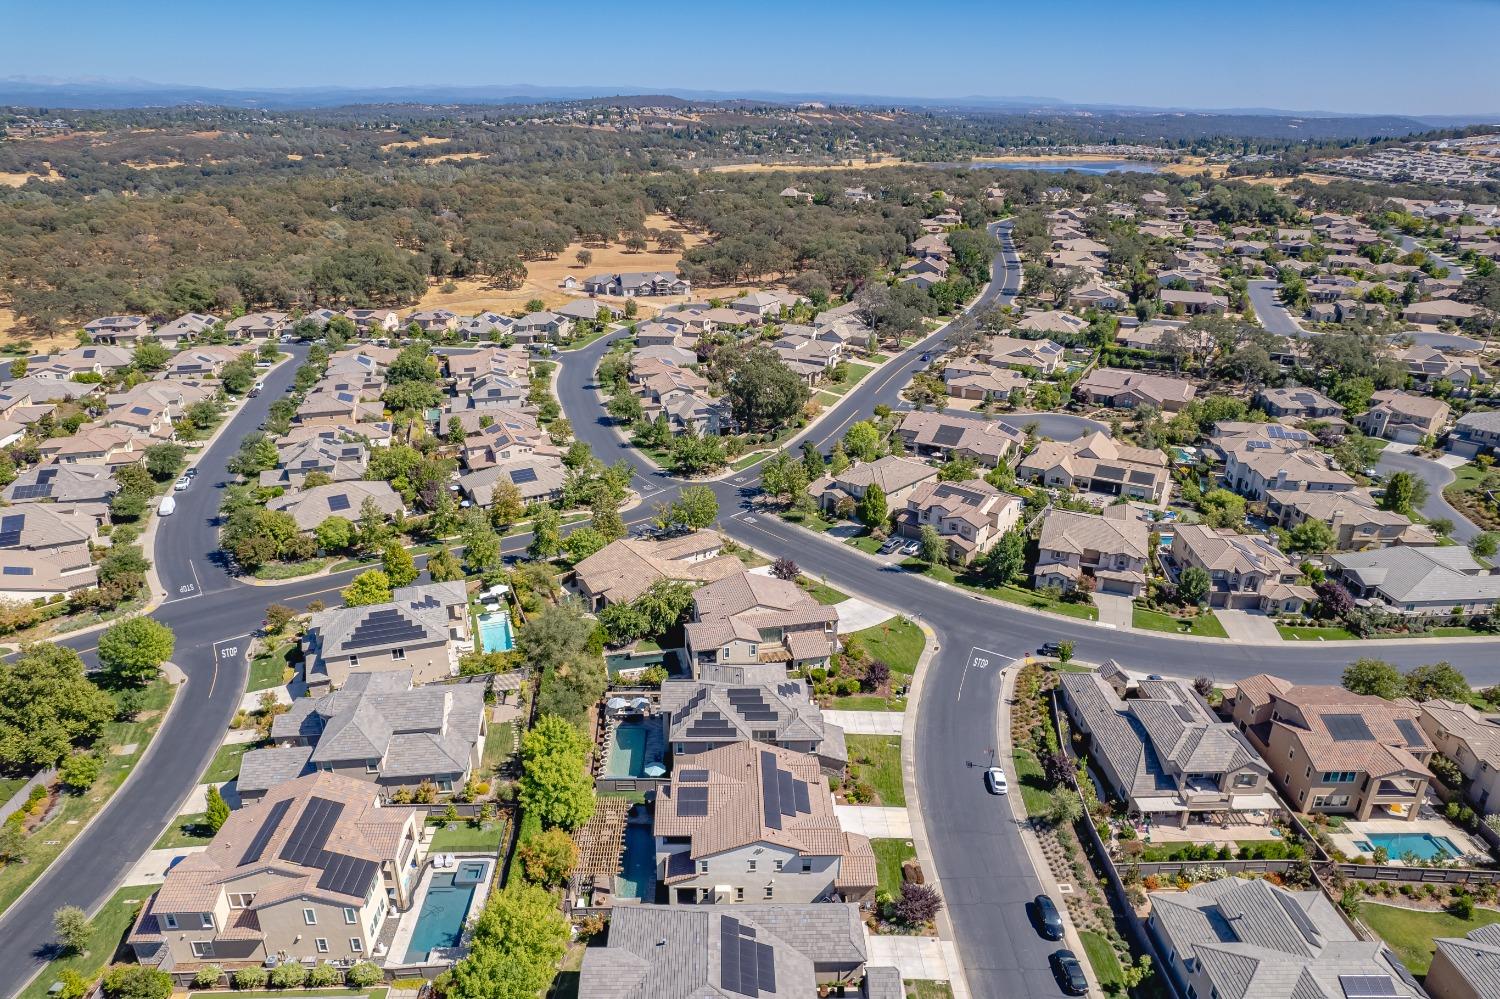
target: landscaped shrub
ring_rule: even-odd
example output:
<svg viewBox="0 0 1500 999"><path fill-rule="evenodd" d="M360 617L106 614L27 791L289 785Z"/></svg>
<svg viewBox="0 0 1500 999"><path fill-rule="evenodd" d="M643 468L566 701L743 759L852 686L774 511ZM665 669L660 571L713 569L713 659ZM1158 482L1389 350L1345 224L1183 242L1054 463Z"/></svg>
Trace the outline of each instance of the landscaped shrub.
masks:
<svg viewBox="0 0 1500 999"><path fill-rule="evenodd" d="M339 970L331 964L325 963L319 963L308 971L305 984L309 988L326 988L337 984L340 977Z"/></svg>
<svg viewBox="0 0 1500 999"><path fill-rule="evenodd" d="M346 974L346 983L352 988L367 988L381 981L383 977L383 972L379 967L371 962L365 961L357 964L350 968Z"/></svg>
<svg viewBox="0 0 1500 999"><path fill-rule="evenodd" d="M112 969L103 979L104 992L112 999L167 999L171 995L173 984L171 975L158 969L135 965L124 965Z"/></svg>
<svg viewBox="0 0 1500 999"><path fill-rule="evenodd" d="M210 964L199 969L195 974L193 980L193 987L201 989L208 989L217 987L222 976L222 971L219 966Z"/></svg>
<svg viewBox="0 0 1500 999"><path fill-rule="evenodd" d="M256 990L265 988L268 978L268 973L262 968L246 968L235 972L232 978L232 987L237 990Z"/></svg>
<svg viewBox="0 0 1500 999"><path fill-rule="evenodd" d="M299 962L290 961L281 964L270 971L268 982L271 987L279 989L295 988L302 985L306 978L306 970Z"/></svg>

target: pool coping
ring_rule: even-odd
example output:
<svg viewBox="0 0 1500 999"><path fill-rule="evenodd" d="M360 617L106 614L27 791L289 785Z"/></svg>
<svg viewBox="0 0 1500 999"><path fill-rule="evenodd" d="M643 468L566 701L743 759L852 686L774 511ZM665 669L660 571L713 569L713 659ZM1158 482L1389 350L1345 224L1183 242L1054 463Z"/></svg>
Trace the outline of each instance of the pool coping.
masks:
<svg viewBox="0 0 1500 999"><path fill-rule="evenodd" d="M425 902L434 874L456 873L458 867L438 869L435 865L427 864L413 894L410 907L402 913L384 962L385 967L415 967L442 963L455 964L458 958L437 960L412 960L408 952L422 906ZM459 864L467 860L481 860L490 865L486 876L476 884L464 922L464 938L468 933L468 928L477 917L487 899L498 867L498 857L491 854L454 852L453 856ZM463 938L454 950L467 949ZM428 860L440 854L428 853Z"/></svg>

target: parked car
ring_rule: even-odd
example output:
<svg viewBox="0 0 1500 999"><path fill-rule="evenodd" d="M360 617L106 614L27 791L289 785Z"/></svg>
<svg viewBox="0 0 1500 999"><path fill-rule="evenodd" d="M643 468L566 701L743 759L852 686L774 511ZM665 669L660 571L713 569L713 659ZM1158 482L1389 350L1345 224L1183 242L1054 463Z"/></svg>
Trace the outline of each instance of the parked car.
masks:
<svg viewBox="0 0 1500 999"><path fill-rule="evenodd" d="M915 540L904 545L901 550L903 555L910 556L915 556L919 554L921 550L921 544Z"/></svg>
<svg viewBox="0 0 1500 999"><path fill-rule="evenodd" d="M1037 924L1039 931L1043 937L1049 940L1060 940L1063 935L1063 926L1059 911L1048 895L1040 894L1034 900L1033 905Z"/></svg>
<svg viewBox="0 0 1500 999"><path fill-rule="evenodd" d="M183 491L189 488L192 480L189 476L183 475L177 479L174 485L174 491Z"/></svg>
<svg viewBox="0 0 1500 999"><path fill-rule="evenodd" d="M1008 791L1008 781L1004 769L997 767L989 767L985 773L985 779L986 787L992 795L1006 795Z"/></svg>
<svg viewBox="0 0 1500 999"><path fill-rule="evenodd" d="M168 495L162 499L157 509L158 515L162 517L170 516L175 512L176 502L174 497Z"/></svg>
<svg viewBox="0 0 1500 999"><path fill-rule="evenodd" d="M930 362L931 358L930 352L925 352L921 355L920 360L922 363L926 363Z"/></svg>
<svg viewBox="0 0 1500 999"><path fill-rule="evenodd" d="M198 472L198 468L194 466L187 469L184 474L189 479L197 477Z"/></svg>
<svg viewBox="0 0 1500 999"><path fill-rule="evenodd" d="M1080 963L1074 954L1068 950L1059 950L1051 955L1054 972L1063 991L1069 995L1082 996L1088 994L1088 982Z"/></svg>
<svg viewBox="0 0 1500 999"><path fill-rule="evenodd" d="M902 548L908 543L899 537L892 536L885 541L878 549L879 554L889 554Z"/></svg>
<svg viewBox="0 0 1500 999"><path fill-rule="evenodd" d="M1038 648L1038 653L1043 656L1055 657L1061 655L1061 645L1057 642L1046 642Z"/></svg>

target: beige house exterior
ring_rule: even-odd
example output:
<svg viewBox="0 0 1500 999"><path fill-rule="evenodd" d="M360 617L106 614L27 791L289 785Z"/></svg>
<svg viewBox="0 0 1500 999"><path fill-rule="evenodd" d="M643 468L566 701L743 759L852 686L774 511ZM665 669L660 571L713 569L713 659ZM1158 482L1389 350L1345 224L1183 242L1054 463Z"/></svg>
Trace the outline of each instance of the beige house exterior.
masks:
<svg viewBox="0 0 1500 999"><path fill-rule="evenodd" d="M1500 925L1488 924L1472 930L1464 938L1436 938L1436 950L1423 984L1427 992L1434 999L1489 999L1500 994Z"/></svg>
<svg viewBox="0 0 1500 999"><path fill-rule="evenodd" d="M1451 414L1451 408L1446 402L1432 397L1414 395L1397 390L1383 390L1373 394L1370 409L1356 418L1356 425L1366 434L1402 443L1418 444L1426 437L1435 437L1442 433Z"/></svg>
<svg viewBox="0 0 1500 999"><path fill-rule="evenodd" d="M1215 529L1202 524L1177 526L1171 548L1172 556L1181 571L1193 566L1205 570L1211 579L1208 600L1210 607L1234 609L1256 609L1269 613L1294 613L1316 598L1311 588L1300 584L1301 570L1263 535L1240 535L1230 529Z"/></svg>
<svg viewBox="0 0 1500 999"><path fill-rule="evenodd" d="M1159 450L1119 444L1102 432L1097 432L1071 442L1042 441L1016 465L1016 476L1053 488L1094 492L1157 503L1162 502L1170 480L1166 456Z"/></svg>
<svg viewBox="0 0 1500 999"><path fill-rule="evenodd" d="M630 538L617 540L579 562L575 567L573 583L590 609L597 611L610 604L632 602L660 580L675 580L698 585L744 572L744 564L736 557L722 554L725 539L714 530L698 530L664 538Z"/></svg>
<svg viewBox="0 0 1500 999"><path fill-rule="evenodd" d="M1187 380L1117 368L1097 368L1073 386L1074 395L1093 405L1130 409L1149 404L1164 412L1177 412L1196 396L1196 387Z"/></svg>
<svg viewBox="0 0 1500 999"><path fill-rule="evenodd" d="M918 538L924 526L932 526L944 540L950 561L966 565L992 548L1002 535L1018 525L1022 511L1022 503L1018 497L1002 492L980 478L960 482L929 481L918 487L907 497L905 509L898 514L896 529L903 536Z"/></svg>
<svg viewBox="0 0 1500 999"><path fill-rule="evenodd" d="M718 677L735 679L737 670L757 674L763 664L781 664L788 669L826 667L836 647L837 610L820 604L794 583L769 576L741 572L705 585L696 591L691 619L684 628L690 664L697 673L714 668Z"/></svg>
<svg viewBox="0 0 1500 999"><path fill-rule="evenodd" d="M425 683L457 674L458 647L472 644L466 585L461 581L412 585L394 590L392 602L362 606L334 608L313 613L302 641L308 687L316 692L341 687L353 671L409 670L415 683Z"/></svg>
<svg viewBox="0 0 1500 999"><path fill-rule="evenodd" d="M1145 524L1137 520L1055 510L1044 517L1038 545L1038 556L1033 575L1036 587L1054 586L1065 591L1073 590L1085 576L1092 577L1100 591L1137 597L1145 593L1147 564L1150 555L1149 532Z"/></svg>
<svg viewBox="0 0 1500 999"><path fill-rule="evenodd" d="M1482 714L1471 705L1440 699L1420 703L1422 728L1437 750L1454 762L1470 783L1466 790L1468 799L1480 815L1500 811L1500 719Z"/></svg>
<svg viewBox="0 0 1500 999"><path fill-rule="evenodd" d="M872 485L878 487L884 495L889 510L898 510L919 487L937 481L938 471L931 465L923 461L891 455L869 462L856 462L837 475L826 475L809 484L809 492L825 511L835 511L843 502L858 503Z"/></svg>
<svg viewBox="0 0 1500 999"><path fill-rule="evenodd" d="M1432 776L1426 765L1435 750L1423 732L1419 707L1409 700L1388 701L1372 696L1355 694L1338 686L1298 685L1267 673L1241 680L1228 704L1232 721L1272 767L1272 779L1288 803L1300 812L1345 815L1363 821L1373 818L1414 819L1418 814Z"/></svg>

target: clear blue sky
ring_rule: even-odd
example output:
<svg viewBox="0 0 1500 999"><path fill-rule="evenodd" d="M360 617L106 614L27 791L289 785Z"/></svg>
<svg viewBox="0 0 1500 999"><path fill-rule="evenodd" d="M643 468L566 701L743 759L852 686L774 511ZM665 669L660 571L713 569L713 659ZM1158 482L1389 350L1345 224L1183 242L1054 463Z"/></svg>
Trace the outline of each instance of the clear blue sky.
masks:
<svg viewBox="0 0 1500 999"><path fill-rule="evenodd" d="M1500 0L1201 0L1197 2L1057 0L929 0L922 2L803 0L518 3L513 0L445 0L435 3L381 0L263 0L247 3L166 0L54 3L0 0L0 75L70 79L88 77L216 86L291 87L318 85L507 84L616 86L634 92L697 90L851 93L935 97L1018 95L1153 106L1246 107L1442 114L1500 112Z"/></svg>

